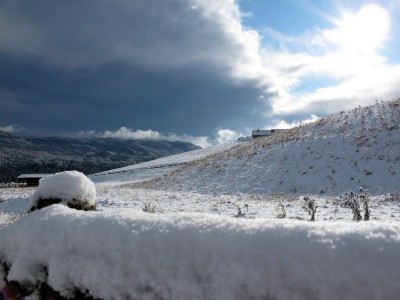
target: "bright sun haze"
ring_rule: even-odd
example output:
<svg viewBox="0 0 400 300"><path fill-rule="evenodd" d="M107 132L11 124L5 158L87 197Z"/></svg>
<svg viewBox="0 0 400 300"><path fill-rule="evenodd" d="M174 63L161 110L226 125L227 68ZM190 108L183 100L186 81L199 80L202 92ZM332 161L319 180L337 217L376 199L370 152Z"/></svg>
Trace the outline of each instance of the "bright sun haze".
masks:
<svg viewBox="0 0 400 300"><path fill-rule="evenodd" d="M390 25L390 17L387 11L380 6L374 4L370 4L365 6L354 15L347 13L343 14L343 19L338 21L338 29L332 32L331 38L344 50L353 53L361 53L370 52L381 46L385 39L389 31Z"/></svg>

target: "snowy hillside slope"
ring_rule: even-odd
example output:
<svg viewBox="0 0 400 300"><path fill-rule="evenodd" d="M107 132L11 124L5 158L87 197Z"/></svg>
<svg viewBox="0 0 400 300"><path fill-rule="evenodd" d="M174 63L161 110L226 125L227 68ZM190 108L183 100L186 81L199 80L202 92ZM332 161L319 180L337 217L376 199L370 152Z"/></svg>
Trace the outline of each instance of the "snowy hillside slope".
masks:
<svg viewBox="0 0 400 300"><path fill-rule="evenodd" d="M161 158L121 168L111 170L95 174L89 176L93 182L98 183L131 182L137 182L152 179L171 172L180 166L219 152L226 150L232 147L235 144L229 143L207 148L190 151Z"/></svg>
<svg viewBox="0 0 400 300"><path fill-rule="evenodd" d="M400 99L387 102L380 102L368 107L360 107L302 126L290 129L270 137L257 139L251 142L236 145L232 148L188 164L161 178L157 178L146 183L133 185L147 188L166 189L178 191L194 191L202 193L243 194L268 194L281 193L304 194L340 194L361 186L369 190L372 195L383 191L392 192L400 189Z"/></svg>

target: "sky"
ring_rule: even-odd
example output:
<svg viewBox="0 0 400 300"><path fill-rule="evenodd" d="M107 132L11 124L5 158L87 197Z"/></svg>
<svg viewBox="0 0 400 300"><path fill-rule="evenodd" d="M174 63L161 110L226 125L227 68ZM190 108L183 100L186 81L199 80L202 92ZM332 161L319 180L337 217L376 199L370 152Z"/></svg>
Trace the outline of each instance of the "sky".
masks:
<svg viewBox="0 0 400 300"><path fill-rule="evenodd" d="M203 147L234 140L238 137L249 135L252 129L287 128L362 105L400 97L400 0L353 1L270 0L120 0L52 1L48 0L26 1L3 0L0 4L0 130L28 135L45 135L180 140L192 142Z"/></svg>

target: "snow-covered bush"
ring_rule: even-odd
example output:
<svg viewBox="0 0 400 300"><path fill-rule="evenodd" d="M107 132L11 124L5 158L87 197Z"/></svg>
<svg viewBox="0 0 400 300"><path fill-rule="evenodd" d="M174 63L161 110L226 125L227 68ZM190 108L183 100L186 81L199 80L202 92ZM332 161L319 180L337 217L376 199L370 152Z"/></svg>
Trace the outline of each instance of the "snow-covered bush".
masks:
<svg viewBox="0 0 400 300"><path fill-rule="evenodd" d="M385 200L396 201L400 201L400 193L398 192L392 192L394 193L389 193L386 197L385 195Z"/></svg>
<svg viewBox="0 0 400 300"><path fill-rule="evenodd" d="M369 200L369 194L368 190L365 189L361 187L359 188L360 194L357 194L351 191L347 192L346 192L340 197L342 200L340 206L344 208L348 208L352 209L353 221L360 221L363 219L361 213L361 204L364 211L364 221L368 221L370 217Z"/></svg>
<svg viewBox="0 0 400 300"><path fill-rule="evenodd" d="M156 212L156 210L155 206L150 203L144 203L144 207L143 205L142 210L143 212L154 213Z"/></svg>
<svg viewBox="0 0 400 300"><path fill-rule="evenodd" d="M351 200L353 201L351 207L353 215L353 221L358 221L362 220L360 205L360 204L357 198L356 197Z"/></svg>
<svg viewBox="0 0 400 300"><path fill-rule="evenodd" d="M364 215L364 220L367 221L368 221L370 217L370 213L368 201L364 201L363 203Z"/></svg>
<svg viewBox="0 0 400 300"><path fill-rule="evenodd" d="M357 197L359 201L363 204L364 216L364 220L367 221L368 221L370 217L369 202L369 192L368 190L363 188L364 187L359 187L360 194Z"/></svg>
<svg viewBox="0 0 400 300"><path fill-rule="evenodd" d="M37 189L31 197L29 212L57 203L61 203L71 208L83 210L96 210L96 191L94 183L86 176L82 173L77 171L64 171L41 179Z"/></svg>
<svg viewBox="0 0 400 300"><path fill-rule="evenodd" d="M248 213L248 206L249 205L245 204L244 209L246 209L246 212L243 212L241 207L238 205L236 206L237 210L237 214L235 215L234 216L238 218L242 218L246 217L246 216Z"/></svg>
<svg viewBox="0 0 400 300"><path fill-rule="evenodd" d="M282 219L286 217L286 215L285 206L281 203L279 203L275 209L276 209L277 217L277 218Z"/></svg>
<svg viewBox="0 0 400 300"><path fill-rule="evenodd" d="M317 208L317 204L316 206L315 200L311 199L307 196L303 197L303 199L305 202L303 206L303 209L311 216L310 221L315 221L315 215Z"/></svg>

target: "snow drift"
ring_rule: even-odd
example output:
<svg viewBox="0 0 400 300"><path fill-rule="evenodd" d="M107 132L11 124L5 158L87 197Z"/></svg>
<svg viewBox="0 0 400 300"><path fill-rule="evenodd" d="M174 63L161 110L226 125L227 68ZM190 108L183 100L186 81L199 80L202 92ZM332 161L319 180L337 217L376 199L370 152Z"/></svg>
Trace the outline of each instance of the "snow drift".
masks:
<svg viewBox="0 0 400 300"><path fill-rule="evenodd" d="M61 205L53 205L27 215L0 231L0 259L9 265L8 280L15 280L24 284L37 284L41 281L45 281L62 295L72 297L75 289L86 291L93 297L103 299L396 299L400 293L400 225L396 223L349 223L303 222L283 220L244 220L200 214L153 215L127 209L103 212L86 212L73 210Z"/></svg>

